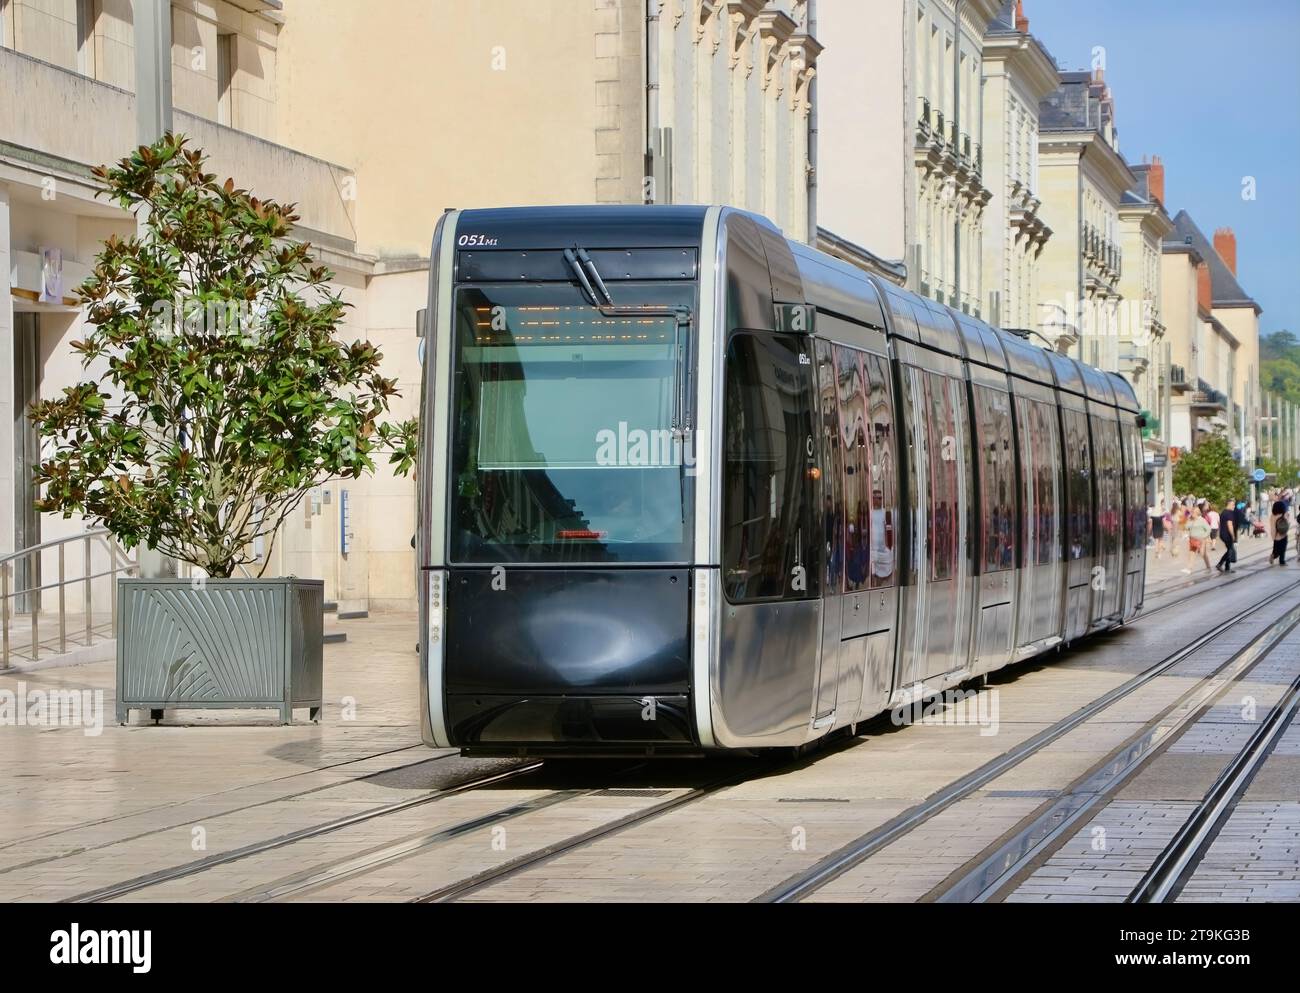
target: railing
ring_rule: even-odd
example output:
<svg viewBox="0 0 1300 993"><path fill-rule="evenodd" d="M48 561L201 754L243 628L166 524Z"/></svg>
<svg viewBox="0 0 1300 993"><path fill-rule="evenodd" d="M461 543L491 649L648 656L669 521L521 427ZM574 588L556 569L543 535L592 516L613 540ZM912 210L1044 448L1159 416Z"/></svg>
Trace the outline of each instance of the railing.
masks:
<svg viewBox="0 0 1300 993"><path fill-rule="evenodd" d="M44 542L0 557L0 670L11 667L11 622L22 613L30 614L31 638L30 652L32 661L40 659L40 636L41 594L47 590L58 590L59 652L67 652L68 636L67 588L76 583L84 583L82 595L85 618L85 645L93 644L93 580L110 577L110 633L116 635L117 576L135 573L139 567L119 546L106 529L98 528ZM37 585L38 580L27 578L25 589L11 589L15 565L22 562L26 566L22 571L26 577L37 577L43 552L57 548L58 582ZM83 569L81 576L67 577L67 546L74 542L82 542ZM101 539L104 543L108 554L109 568L92 573L92 544Z"/></svg>

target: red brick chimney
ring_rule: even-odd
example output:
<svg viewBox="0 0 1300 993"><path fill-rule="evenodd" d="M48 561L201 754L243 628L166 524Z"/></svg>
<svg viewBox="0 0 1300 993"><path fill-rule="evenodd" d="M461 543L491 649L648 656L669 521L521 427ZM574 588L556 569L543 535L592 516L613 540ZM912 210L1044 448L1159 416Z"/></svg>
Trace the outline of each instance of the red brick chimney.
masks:
<svg viewBox="0 0 1300 993"><path fill-rule="evenodd" d="M1023 0L1017 0L1015 14L1015 26L1017 31L1021 33L1028 33L1029 29L1029 22L1024 12L1023 5Z"/></svg>
<svg viewBox="0 0 1300 993"><path fill-rule="evenodd" d="M1160 156L1154 155L1150 164L1147 176L1148 192L1151 198L1157 200L1163 205L1165 201L1165 171Z"/></svg>
<svg viewBox="0 0 1300 993"><path fill-rule="evenodd" d="M1237 274L1237 245L1235 235L1231 228L1220 228L1215 231L1214 238L1214 248L1235 277Z"/></svg>
<svg viewBox="0 0 1300 993"><path fill-rule="evenodd" d="M1210 271L1207 263L1202 262L1197 265L1197 296L1198 308L1207 313L1211 312L1213 308L1213 298Z"/></svg>

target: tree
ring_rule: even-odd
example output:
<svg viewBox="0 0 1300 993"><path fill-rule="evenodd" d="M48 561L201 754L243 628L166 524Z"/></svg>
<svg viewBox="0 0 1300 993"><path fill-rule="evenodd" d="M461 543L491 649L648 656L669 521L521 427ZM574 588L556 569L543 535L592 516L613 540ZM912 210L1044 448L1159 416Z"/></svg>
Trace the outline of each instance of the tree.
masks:
<svg viewBox="0 0 1300 993"><path fill-rule="evenodd" d="M143 237L108 238L79 294L86 307L86 340L74 343L88 372L93 363L105 371L31 407L47 456L35 471L43 512L80 513L108 529L129 549L143 543L223 578L255 559L254 540L274 533L311 488L332 477L356 478L375 469L373 457L386 450L398 474L409 472L415 453L416 422L381 422L397 392L395 382L380 374L381 353L368 341L345 342L335 335L347 305L327 285L334 274L313 262L310 244L290 241L296 206L260 199L203 171L204 155L186 148L186 138L169 134L151 146L140 148L115 166L95 169L111 201L145 218Z"/></svg>
<svg viewBox="0 0 1300 993"><path fill-rule="evenodd" d="M1192 451L1181 456L1174 470L1173 487L1177 494L1194 496L1208 500L1214 507L1222 507L1228 500L1241 498L1248 492L1248 482L1245 472L1234 460L1229 442L1221 432L1202 440Z"/></svg>

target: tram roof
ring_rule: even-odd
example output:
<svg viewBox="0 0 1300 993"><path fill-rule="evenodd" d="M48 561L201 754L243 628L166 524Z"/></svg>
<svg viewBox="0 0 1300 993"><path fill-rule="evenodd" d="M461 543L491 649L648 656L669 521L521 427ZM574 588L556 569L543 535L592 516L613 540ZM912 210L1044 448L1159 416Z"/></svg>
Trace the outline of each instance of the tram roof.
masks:
<svg viewBox="0 0 1300 993"><path fill-rule="evenodd" d="M495 239L493 247L509 249L567 248L578 242L586 249L676 247L699 246L708 207L693 205L576 205L572 206L513 207L465 209L458 218L457 235L478 234Z"/></svg>

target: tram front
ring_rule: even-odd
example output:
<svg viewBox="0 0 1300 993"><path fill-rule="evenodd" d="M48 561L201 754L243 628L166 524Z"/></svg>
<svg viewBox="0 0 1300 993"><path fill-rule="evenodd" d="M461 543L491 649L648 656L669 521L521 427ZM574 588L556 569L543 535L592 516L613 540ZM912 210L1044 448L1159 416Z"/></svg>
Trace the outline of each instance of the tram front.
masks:
<svg viewBox="0 0 1300 993"><path fill-rule="evenodd" d="M446 213L435 236L425 348L417 548L420 568L423 729L425 743L481 753L670 752L697 749L690 706L691 660L690 620L695 478L692 454L696 317L704 208L540 208Z"/></svg>

